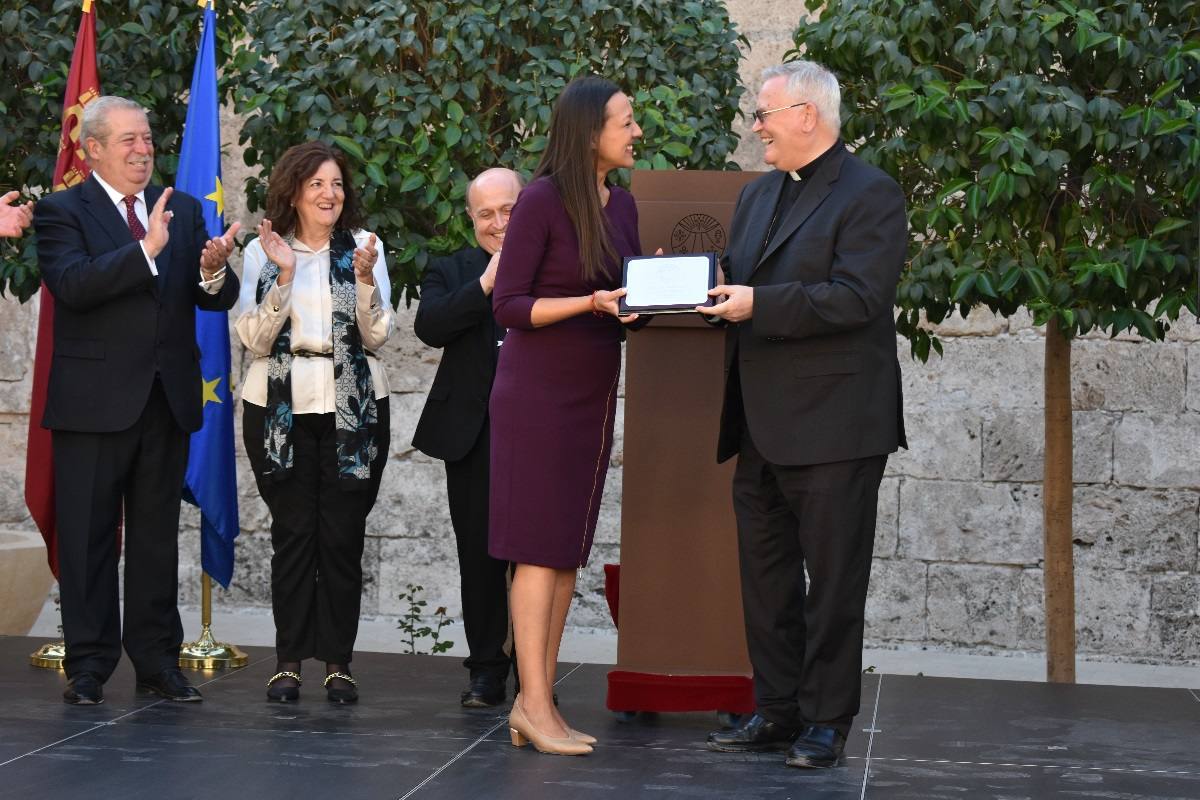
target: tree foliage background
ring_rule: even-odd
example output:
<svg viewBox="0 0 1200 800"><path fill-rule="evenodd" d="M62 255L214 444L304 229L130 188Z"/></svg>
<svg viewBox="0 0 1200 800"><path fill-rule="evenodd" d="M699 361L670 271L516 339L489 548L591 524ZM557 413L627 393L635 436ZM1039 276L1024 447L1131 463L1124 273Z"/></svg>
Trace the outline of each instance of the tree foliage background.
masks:
<svg viewBox="0 0 1200 800"><path fill-rule="evenodd" d="M81 0L0 0L0 76L0 193L15 188L34 200L50 191L59 147L63 98L81 12ZM203 14L195 3L175 0L128 0L97 3L97 64L102 91L135 99L149 109L155 138L157 179L174 179L186 109L184 102L190 84ZM39 288L34 237L31 232L17 241L0 240L0 293L11 293L24 302ZM241 0L224 0L216 5L220 29L218 65L229 62L232 39L241 32L246 3ZM221 83L226 94L234 76L226 72Z"/></svg>
<svg viewBox="0 0 1200 800"><path fill-rule="evenodd" d="M1187 0L979 1L833 0L795 32L796 47L834 70L842 80L846 137L862 155L894 175L909 195L912 259L898 287L899 329L911 339L914 353L922 360L941 345L918 325L922 309L936 323L957 307L964 313L978 303L1006 316L1024 305L1041 325L1054 318L1068 335L1100 328L1113 334L1131 328L1150 339L1159 339L1184 305L1196 314L1198 211L1200 174L1200 3Z"/></svg>
<svg viewBox="0 0 1200 800"><path fill-rule="evenodd" d="M348 154L372 229L383 237L397 290L405 287L411 300L418 275L430 256L450 252L473 241L463 195L471 175L498 164L530 173L544 144L553 102L570 78L592 72L615 80L631 97L643 135L638 168L737 168L727 160L738 142L730 128L740 100L738 35L720 0L540 0L483 0L477 2L338 0L290 0L260 4L247 19L249 38L236 54L237 110L249 116L242 130L248 164L261 166L262 176L246 185L251 211L264 207L266 176L286 147L314 138L331 140Z"/></svg>

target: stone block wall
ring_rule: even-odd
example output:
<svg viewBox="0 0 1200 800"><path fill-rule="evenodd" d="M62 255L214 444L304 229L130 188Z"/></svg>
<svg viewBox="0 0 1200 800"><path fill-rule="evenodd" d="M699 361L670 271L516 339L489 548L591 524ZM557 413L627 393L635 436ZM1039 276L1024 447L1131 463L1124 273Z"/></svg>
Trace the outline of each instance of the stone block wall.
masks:
<svg viewBox="0 0 1200 800"><path fill-rule="evenodd" d="M899 342L910 448L890 458L880 500L880 519L868 613L867 638L874 644L925 644L979 650L1041 650L1044 646L1041 492L1043 435L1042 398L1043 335L1024 315L1007 321L978 310L965 320L956 318L939 327L946 354L923 365L908 359L906 343ZM1200 660L1200 601L1197 597L1200 533L1200 405L1195 402L1200 329L1194 318L1184 318L1165 342L1152 344L1129 337L1084 336L1073 344L1074 520L1078 652L1150 661Z"/></svg>

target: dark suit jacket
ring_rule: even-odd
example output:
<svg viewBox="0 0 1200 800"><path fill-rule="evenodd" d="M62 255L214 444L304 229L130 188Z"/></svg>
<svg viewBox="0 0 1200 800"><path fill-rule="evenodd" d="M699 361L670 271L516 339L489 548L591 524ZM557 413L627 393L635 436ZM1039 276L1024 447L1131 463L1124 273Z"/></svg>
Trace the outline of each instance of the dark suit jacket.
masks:
<svg viewBox="0 0 1200 800"><path fill-rule="evenodd" d="M724 263L732 283L755 287L752 319L726 328L726 389L717 459L724 461L739 452L741 413L728 379L736 357L741 386L741 401L753 443L769 462L782 465L812 465L890 453L905 443L893 310L896 286L908 250L904 197L899 186L887 174L840 148L823 161L765 249L764 243L786 173L776 170L745 186L735 208Z"/></svg>
<svg viewBox="0 0 1200 800"><path fill-rule="evenodd" d="M426 345L445 349L413 439L413 446L429 456L447 461L456 461L466 456L474 445L488 415L488 403L497 362L496 332L490 296L485 295L479 281L491 257L480 247L462 249L450 256L437 259L424 271L421 286L421 298L415 320L415 333Z"/></svg>
<svg viewBox="0 0 1200 800"><path fill-rule="evenodd" d="M155 278L125 219L93 177L74 187L48 195L35 206L34 222L40 271L55 301L54 348L43 426L51 429L98 433L125 430L135 422L146 405L157 371L175 419L184 431L196 431L202 423L201 378L195 332L195 308L226 311L238 300L239 280L230 268L219 293L213 296L200 289L199 257L208 238L198 200L176 191L166 205L174 213L169 225L169 243L154 261L160 277ZM164 189L147 185L144 198L151 209Z"/></svg>

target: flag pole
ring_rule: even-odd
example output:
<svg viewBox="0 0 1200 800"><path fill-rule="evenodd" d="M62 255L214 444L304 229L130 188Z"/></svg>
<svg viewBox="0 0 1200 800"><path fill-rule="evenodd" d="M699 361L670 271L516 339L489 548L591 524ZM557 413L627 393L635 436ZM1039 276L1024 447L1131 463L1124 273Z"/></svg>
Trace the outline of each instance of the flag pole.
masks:
<svg viewBox="0 0 1200 800"><path fill-rule="evenodd" d="M201 509L201 631L198 640L181 645L179 660L180 667L206 670L239 667L246 665L248 658L238 647L217 641L213 635L211 610L213 574L221 585L228 586L233 574L234 540L238 534L236 468L234 456L232 375L227 313L197 311L196 338L200 353L203 425L191 438L183 497ZM203 9L203 21L189 98L175 187L200 199L209 237L219 236L224 232L219 139L219 101L215 63L216 45L215 0L200 0L196 4Z"/></svg>
<svg viewBox="0 0 1200 800"><path fill-rule="evenodd" d="M206 572L202 572L201 583L201 633L196 641L182 643L180 650L179 665L183 668L209 670L244 667L248 661L248 657L238 646L217 641L211 631L212 580Z"/></svg>

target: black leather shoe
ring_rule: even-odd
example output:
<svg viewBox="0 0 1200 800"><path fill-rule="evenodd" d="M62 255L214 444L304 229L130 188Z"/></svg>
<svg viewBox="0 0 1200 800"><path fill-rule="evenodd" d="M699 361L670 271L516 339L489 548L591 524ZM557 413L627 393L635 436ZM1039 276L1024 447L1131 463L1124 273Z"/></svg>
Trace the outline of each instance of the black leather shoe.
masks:
<svg viewBox="0 0 1200 800"><path fill-rule="evenodd" d="M70 679L66 688L63 693L64 703L75 705L97 705L103 703L102 681L93 673L83 672Z"/></svg>
<svg viewBox="0 0 1200 800"><path fill-rule="evenodd" d="M807 727L801 735L793 744L789 750L785 762L788 766L803 768L827 768L836 766L844 750L845 738L837 729L826 726L811 725Z"/></svg>
<svg viewBox="0 0 1200 800"><path fill-rule="evenodd" d="M798 733L796 729L771 722L755 712L737 728L713 732L708 736L707 743L708 749L720 752L756 752L785 750L796 738Z"/></svg>
<svg viewBox="0 0 1200 800"><path fill-rule="evenodd" d="M177 702L198 702L203 699L201 694L187 679L178 668L167 668L155 675L138 677L136 687L138 692L156 694L166 699Z"/></svg>
<svg viewBox="0 0 1200 800"><path fill-rule="evenodd" d="M462 693L460 699L462 706L468 708L485 708L497 706L505 701L505 681L493 675L482 674L472 677L470 687Z"/></svg>

